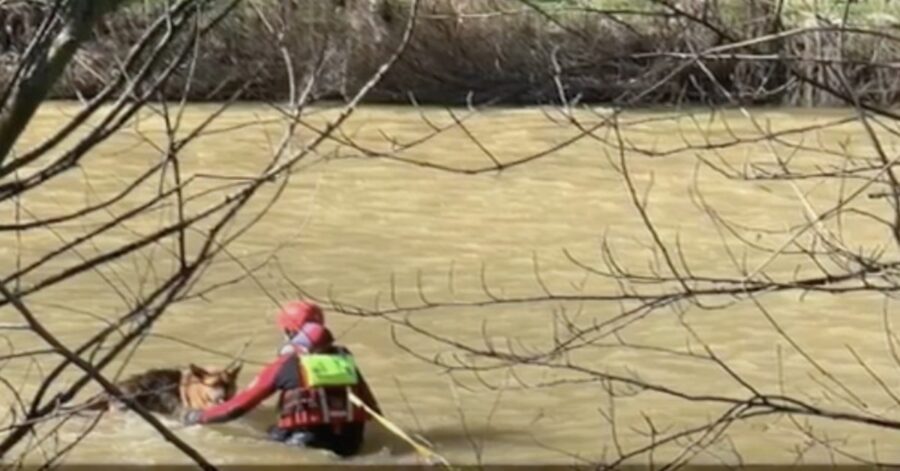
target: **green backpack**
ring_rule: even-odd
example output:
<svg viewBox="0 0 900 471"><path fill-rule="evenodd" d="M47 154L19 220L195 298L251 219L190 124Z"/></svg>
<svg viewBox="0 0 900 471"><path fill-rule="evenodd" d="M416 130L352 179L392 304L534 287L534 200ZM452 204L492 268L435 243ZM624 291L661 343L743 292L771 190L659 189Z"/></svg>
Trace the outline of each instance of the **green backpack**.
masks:
<svg viewBox="0 0 900 471"><path fill-rule="evenodd" d="M310 387L351 386L356 385L359 380L356 365L352 356L340 354L304 354L300 356L301 372L306 380L306 384Z"/></svg>

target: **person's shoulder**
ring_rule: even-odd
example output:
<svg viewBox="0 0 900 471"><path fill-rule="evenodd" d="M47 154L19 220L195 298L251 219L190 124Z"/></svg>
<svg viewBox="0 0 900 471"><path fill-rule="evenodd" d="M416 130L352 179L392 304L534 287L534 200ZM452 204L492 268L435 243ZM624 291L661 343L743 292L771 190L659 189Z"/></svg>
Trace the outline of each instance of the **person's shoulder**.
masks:
<svg viewBox="0 0 900 471"><path fill-rule="evenodd" d="M292 375L294 371L297 371L300 367L298 354L294 353L285 353L278 356L271 365L273 366L275 377L280 378L284 377L285 374Z"/></svg>
<svg viewBox="0 0 900 471"><path fill-rule="evenodd" d="M299 360L299 356L297 352L292 351L288 352L281 352L275 361L277 363L282 363L295 362Z"/></svg>
<svg viewBox="0 0 900 471"><path fill-rule="evenodd" d="M347 347L342 345L338 345L334 347L336 351L341 354L350 356L354 356L353 352Z"/></svg>
<svg viewBox="0 0 900 471"><path fill-rule="evenodd" d="M268 368L273 368L280 369L288 365L298 362L298 357L296 353L292 352L282 352L274 359L268 364Z"/></svg>

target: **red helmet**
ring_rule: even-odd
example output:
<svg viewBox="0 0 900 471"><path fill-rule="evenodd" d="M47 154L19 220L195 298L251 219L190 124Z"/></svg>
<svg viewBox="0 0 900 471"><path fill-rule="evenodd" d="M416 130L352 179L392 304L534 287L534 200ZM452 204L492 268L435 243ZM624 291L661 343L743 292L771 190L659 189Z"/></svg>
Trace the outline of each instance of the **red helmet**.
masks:
<svg viewBox="0 0 900 471"><path fill-rule="evenodd" d="M317 305L313 303L301 301L288 302L277 315L277 324L279 328L292 332L298 331L306 324L311 322L320 324L324 324L324 317L321 308Z"/></svg>

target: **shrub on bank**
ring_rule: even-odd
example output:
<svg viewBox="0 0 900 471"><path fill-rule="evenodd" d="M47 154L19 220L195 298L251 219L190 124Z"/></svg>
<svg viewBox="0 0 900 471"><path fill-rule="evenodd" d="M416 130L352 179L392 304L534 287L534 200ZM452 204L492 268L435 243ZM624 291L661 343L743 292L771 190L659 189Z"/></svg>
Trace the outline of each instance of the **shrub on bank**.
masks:
<svg viewBox="0 0 900 471"><path fill-rule="evenodd" d="M546 10L539 12L515 0L428 0L421 3L415 35L401 60L372 92L368 101L457 104L489 101L520 104L559 103L562 89L569 100L635 105L702 103L736 100L750 104L829 105L838 100L822 87L842 90L839 71L865 100L880 104L896 103L900 82L892 64L900 57L900 37L892 36L893 20L889 13L867 10L853 19L866 18L856 29L841 33L829 27L842 19L832 11L817 15L795 10L779 12L777 0L707 1L700 0L634 1L599 0L589 3L557 0L533 2ZM288 97L288 76L281 48L289 52L296 76L309 78L315 69L321 72L314 91L322 99L342 98L357 89L395 48L408 18L408 0L274 0L256 7L240 7L202 41L194 67L184 67L165 85L164 98L178 99L186 88L189 100L221 102L239 91L247 100L280 100ZM97 93L161 6L160 2L146 1L107 17L51 94L53 98L89 97ZM0 80L7 80L45 12L36 2L6 2L1 5ZM695 52L713 50L700 61L693 60ZM801 33L784 34L802 26L809 29ZM748 41L769 36L779 39ZM745 41L744 47L727 47Z"/></svg>

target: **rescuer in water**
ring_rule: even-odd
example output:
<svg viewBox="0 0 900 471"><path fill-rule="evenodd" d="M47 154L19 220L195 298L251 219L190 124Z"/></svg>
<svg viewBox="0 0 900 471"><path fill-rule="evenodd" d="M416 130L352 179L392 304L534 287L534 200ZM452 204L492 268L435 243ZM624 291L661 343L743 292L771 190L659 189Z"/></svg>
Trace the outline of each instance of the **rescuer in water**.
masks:
<svg viewBox="0 0 900 471"><path fill-rule="evenodd" d="M354 361L352 354L346 348L336 344L329 330L325 327L322 310L315 304L297 300L285 306L278 314L277 325L285 334L287 342L281 349L277 358L265 367L245 389L226 402L203 410L189 410L184 417L185 424L205 424L226 422L240 417L253 409L274 393L279 392L277 423L268 430L272 439L294 445L313 448L324 448L344 457L356 454L363 444L365 424L371 418L365 410L350 401L349 392L354 394L376 413L382 413L375 398Z"/></svg>

